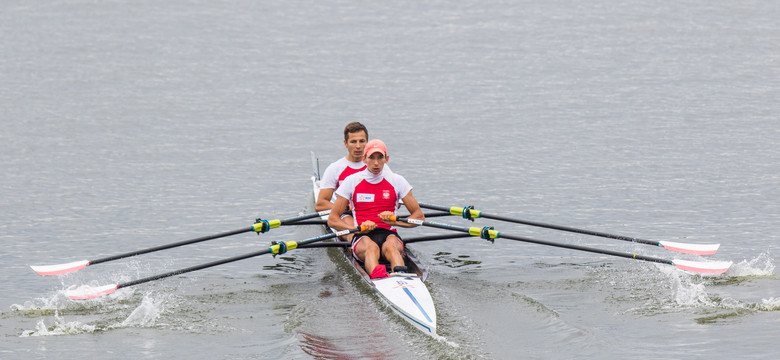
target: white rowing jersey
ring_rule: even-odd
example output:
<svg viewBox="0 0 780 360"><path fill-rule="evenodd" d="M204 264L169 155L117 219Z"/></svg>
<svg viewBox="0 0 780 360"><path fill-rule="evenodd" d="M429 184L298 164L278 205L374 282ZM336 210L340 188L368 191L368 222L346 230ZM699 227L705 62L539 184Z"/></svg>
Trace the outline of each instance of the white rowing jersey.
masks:
<svg viewBox="0 0 780 360"><path fill-rule="evenodd" d="M346 177L365 169L366 165L362 161L352 162L343 157L338 160L330 164L326 169L320 181L320 189L337 189Z"/></svg>
<svg viewBox="0 0 780 360"><path fill-rule="evenodd" d="M379 175L374 175L366 169L347 177L336 191L336 194L349 200L354 216L354 223L356 227L365 221L370 220L377 224L377 227L395 231L395 227L384 223L377 215L384 211L390 211L395 214L398 202L412 190L411 186L403 176L393 173L386 166Z"/></svg>

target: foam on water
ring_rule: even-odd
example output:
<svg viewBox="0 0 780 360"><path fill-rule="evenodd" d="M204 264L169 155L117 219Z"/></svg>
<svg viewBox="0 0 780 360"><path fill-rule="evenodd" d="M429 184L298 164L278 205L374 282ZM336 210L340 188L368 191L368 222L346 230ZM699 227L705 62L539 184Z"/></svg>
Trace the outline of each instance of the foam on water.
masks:
<svg viewBox="0 0 780 360"><path fill-rule="evenodd" d="M155 326L163 313L167 310L170 298L170 296L164 296L155 297L150 294L145 294L141 304L133 310L127 318L118 324L109 326L109 328L140 327L150 327Z"/></svg>
<svg viewBox="0 0 780 360"><path fill-rule="evenodd" d="M776 311L780 310L780 298L771 297L773 298L766 299L762 299L762 303L758 307L759 310L766 311Z"/></svg>
<svg viewBox="0 0 780 360"><path fill-rule="evenodd" d="M447 345L454 348L460 348L459 344L453 341L448 340L446 337L436 334L429 335L439 342Z"/></svg>
<svg viewBox="0 0 780 360"><path fill-rule="evenodd" d="M775 265L772 257L769 251L763 253L752 259L745 259L731 266L727 274L733 276L769 276L774 274Z"/></svg>
<svg viewBox="0 0 780 360"><path fill-rule="evenodd" d="M84 301L73 301L68 298L60 291L48 298L40 298L20 304L11 305L12 310L28 316L39 315L43 317L37 323L35 329L22 331L21 337L42 336L70 335L99 332L114 329L133 327L153 327L158 325L161 316L176 306L177 302L173 295L151 292L143 294L141 302L124 318L110 318L106 319L106 315L131 308L127 303L133 303L134 291L122 291L103 298ZM87 317L90 319L69 320L65 317ZM51 320L44 317L50 315L54 317ZM51 323L47 324L48 319Z"/></svg>
<svg viewBox="0 0 780 360"><path fill-rule="evenodd" d="M678 271L675 271L670 273L669 277L672 282L674 300L678 306L688 307L705 306L707 307L715 305L708 294L704 283L696 281L696 279Z"/></svg>
<svg viewBox="0 0 780 360"><path fill-rule="evenodd" d="M21 337L44 336L67 335L90 333L95 332L97 328L95 325L84 324L77 321L73 322L67 322L55 312L55 322L51 327L47 326L44 319L39 320L36 326L35 330L26 330L20 335Z"/></svg>
<svg viewBox="0 0 780 360"><path fill-rule="evenodd" d="M769 252L767 251L752 259L747 259L733 265L726 274L720 277L709 277L678 271L674 268L664 267L659 267L669 281L671 285L675 306L686 308L690 307L717 310L737 310L776 311L780 305L780 299L773 297L763 299L761 304L747 302L724 295L713 294L723 287L731 285L738 285L744 282L767 277L771 277L774 273L775 265Z"/></svg>

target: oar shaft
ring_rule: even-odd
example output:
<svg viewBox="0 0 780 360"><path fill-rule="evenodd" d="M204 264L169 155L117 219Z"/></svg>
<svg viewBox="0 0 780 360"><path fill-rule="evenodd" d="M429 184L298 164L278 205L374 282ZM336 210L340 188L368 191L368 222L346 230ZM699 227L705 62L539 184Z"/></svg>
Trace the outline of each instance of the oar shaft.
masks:
<svg viewBox="0 0 780 360"><path fill-rule="evenodd" d="M497 220L518 223L533 226L546 228L588 235L621 240L658 246L660 245L658 241L647 240L626 236L611 234L595 231L583 229L579 229L565 226L517 219L513 219L501 216L482 213L481 217Z"/></svg>
<svg viewBox="0 0 780 360"><path fill-rule="evenodd" d="M455 234L453 235L444 235L428 236L418 237L403 239L403 243L406 244L418 242L431 241L450 239L457 238L465 238L473 236L469 234Z"/></svg>
<svg viewBox="0 0 780 360"><path fill-rule="evenodd" d="M127 282L118 284L117 289L161 279L186 273L212 267L249 258L270 253L271 249L265 249L263 250L243 255L234 257L211 262L173 271Z"/></svg>
<svg viewBox="0 0 780 360"><path fill-rule="evenodd" d="M295 226L300 225L326 225L328 221L324 220L304 220L302 221L298 221L290 223L283 223L283 225L291 225Z"/></svg>
<svg viewBox="0 0 780 360"><path fill-rule="evenodd" d="M615 256L665 264L674 264L672 260L663 259L636 254L626 253L603 249L588 247L579 245L559 243L543 240L504 234L495 230L475 227L468 228L459 226L412 219L400 219L400 221L405 221L412 224L422 225L432 227L462 232L477 236L484 235L488 235L492 238L502 238L512 240L532 243L570 249Z"/></svg>
<svg viewBox="0 0 780 360"><path fill-rule="evenodd" d="M499 233L497 238L502 238L512 240L532 243L570 249L602 254L614 256L634 259L652 262L668 264L673 264L672 260L652 257L635 254L620 252L604 249L595 248L572 244L566 244L530 238L503 234Z"/></svg>
<svg viewBox="0 0 780 360"><path fill-rule="evenodd" d="M319 226L321 220L312 220L315 222L307 221L300 221L330 214L331 209L323 211L307 214L285 219L275 219L273 220L257 219L255 224L253 226L255 232L263 233L283 225L299 225L318 224Z"/></svg>
<svg viewBox="0 0 780 360"><path fill-rule="evenodd" d="M351 246L351 242L339 241L335 241L337 242L324 242L312 244L298 246L298 248L308 248L306 249L315 248L320 248L341 247L347 247Z"/></svg>
<svg viewBox="0 0 780 360"><path fill-rule="evenodd" d="M438 212L436 213L425 213L424 216L425 218L438 217L450 216L453 215L448 212Z"/></svg>
<svg viewBox="0 0 780 360"><path fill-rule="evenodd" d="M203 264L190 267L169 272L127 282L118 284L116 288L118 289L165 278L216 266L266 254L274 252L274 245L270 248L229 258L219 260ZM288 246L295 244L293 248L307 245L319 241L361 231L360 229L351 229L349 230L326 234L319 236L296 242L291 242Z"/></svg>
<svg viewBox="0 0 780 360"><path fill-rule="evenodd" d="M632 237L612 234L595 231L539 222L512 218L484 213L484 212L472 209L470 212L473 218L479 217L527 225L552 229L588 235L614 239L639 243L657 246L661 246L660 242ZM420 207L448 212L455 215L460 215L455 209L463 210L463 208L449 208L441 206L423 203L419 203Z"/></svg>
<svg viewBox="0 0 780 360"><path fill-rule="evenodd" d="M230 236L247 232L257 231L256 224L251 227L234 230L212 235L209 235L188 240L185 240L168 244L111 256L89 261L91 266L92 265L148 253L177 247ZM307 224L309 223L300 221L322 216L330 211L322 211L289 218L277 221L282 225L293 224Z"/></svg>
<svg viewBox="0 0 780 360"><path fill-rule="evenodd" d="M406 221L411 223L420 224L425 226L438 228L456 231L464 232L468 234L470 232L469 228L458 226L448 224L425 221L413 220L415 222L409 221L413 219L397 219L400 221Z"/></svg>
<svg viewBox="0 0 780 360"><path fill-rule="evenodd" d="M297 222L303 220L305 220L320 217L322 216L330 213L330 210L325 210L323 211L306 214L281 220L280 221L282 225L285 225Z"/></svg>
<svg viewBox="0 0 780 360"><path fill-rule="evenodd" d="M102 258L91 260L90 263L92 265L110 261L134 256L148 253L196 243L205 241L234 235L246 232L254 231L254 227L249 227L221 233L173 243L125 253Z"/></svg>

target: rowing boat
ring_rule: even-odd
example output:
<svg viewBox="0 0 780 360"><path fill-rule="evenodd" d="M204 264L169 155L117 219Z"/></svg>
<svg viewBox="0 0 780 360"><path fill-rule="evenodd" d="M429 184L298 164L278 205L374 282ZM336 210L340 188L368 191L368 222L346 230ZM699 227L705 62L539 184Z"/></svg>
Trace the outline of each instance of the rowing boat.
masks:
<svg viewBox="0 0 780 360"><path fill-rule="evenodd" d="M361 264L353 258L350 246L342 246L341 251L346 260L353 265L355 270L374 291L382 301L403 318L415 327L424 332L431 335L436 334L436 318L435 307L431 296L424 282L428 274L413 254L405 246L405 263L408 272L398 273L390 273L388 278L371 279ZM318 161L312 152L312 158L315 174L311 177L314 200L316 204L320 179ZM328 215L322 215L322 219L327 219ZM334 231L326 226L326 231ZM387 266L387 264L380 264L380 266Z"/></svg>

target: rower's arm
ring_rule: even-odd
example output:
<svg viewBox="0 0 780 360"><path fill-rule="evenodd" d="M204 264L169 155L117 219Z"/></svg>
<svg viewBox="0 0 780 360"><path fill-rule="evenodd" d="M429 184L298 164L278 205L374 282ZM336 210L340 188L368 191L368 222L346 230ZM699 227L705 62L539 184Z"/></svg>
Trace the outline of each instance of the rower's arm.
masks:
<svg viewBox="0 0 780 360"><path fill-rule="evenodd" d="M315 211L322 211L327 210L333 208L333 203L331 202L331 198L333 194L334 189L321 188L319 191L317 200L315 206Z"/></svg>
<svg viewBox="0 0 780 360"><path fill-rule="evenodd" d="M331 206L333 206L328 218L328 226L339 231L354 228L353 224L349 224L342 220L341 216L343 215L349 202L348 199L341 196L337 196L335 203Z"/></svg>
<svg viewBox="0 0 780 360"><path fill-rule="evenodd" d="M410 214L409 218L414 219L421 220L425 219L423 212L419 205L417 201L412 194L412 191L410 191L406 196L402 198L404 205ZM417 225L404 222L395 221L393 225L403 227L416 227Z"/></svg>

